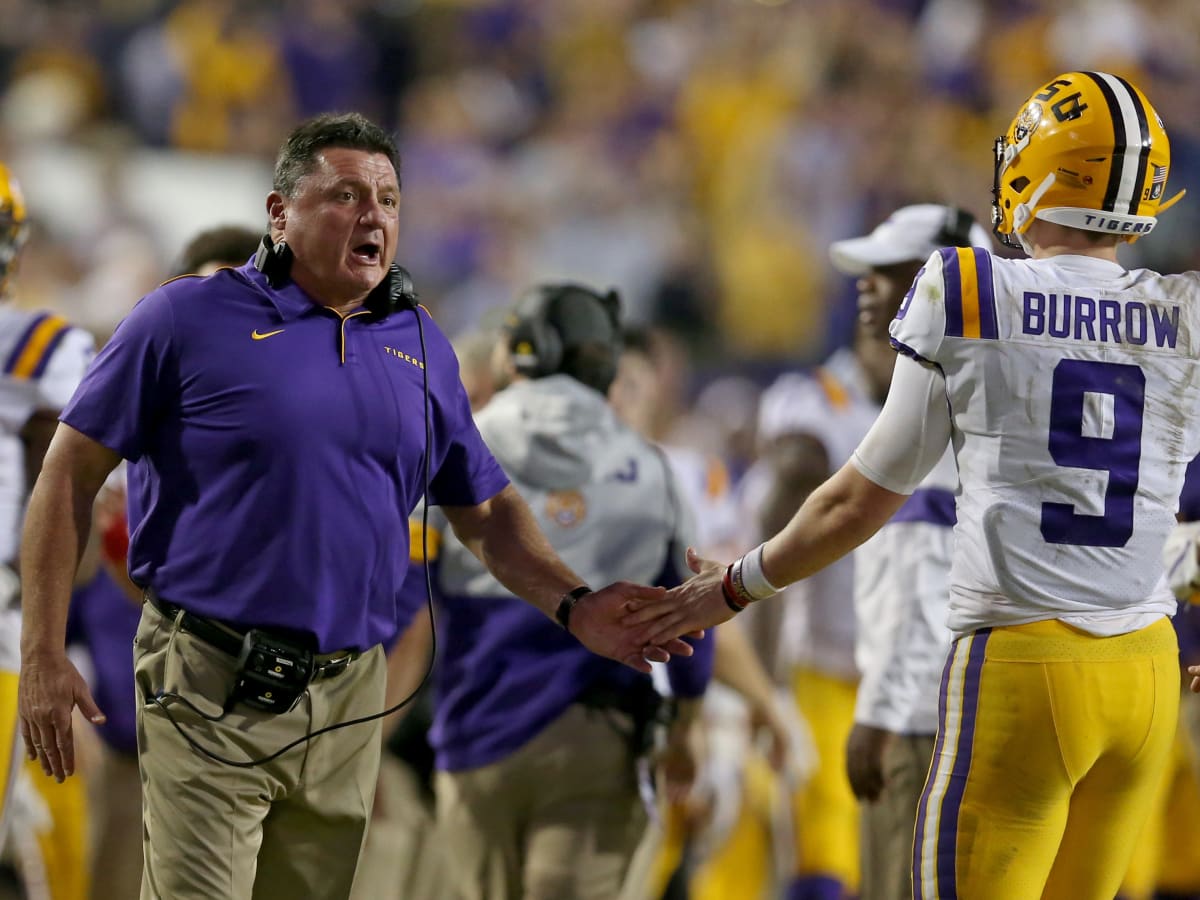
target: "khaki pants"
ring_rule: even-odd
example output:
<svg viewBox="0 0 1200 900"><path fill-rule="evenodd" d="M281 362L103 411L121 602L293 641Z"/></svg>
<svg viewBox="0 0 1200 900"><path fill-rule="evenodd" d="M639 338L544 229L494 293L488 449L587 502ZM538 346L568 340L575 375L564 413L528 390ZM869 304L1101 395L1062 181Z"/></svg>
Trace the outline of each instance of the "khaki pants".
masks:
<svg viewBox="0 0 1200 900"><path fill-rule="evenodd" d="M628 715L574 705L527 744L499 762L472 770L436 773L438 824L447 852L450 877L461 900L611 900L619 894L627 870L647 823L637 790L634 762L627 735L632 726Z"/></svg>
<svg viewBox="0 0 1200 900"><path fill-rule="evenodd" d="M913 841L918 804L929 770L935 747L935 735L922 736L895 736L887 743L883 758L885 786L877 801L861 805L862 874L860 900L912 900Z"/></svg>
<svg viewBox="0 0 1200 900"><path fill-rule="evenodd" d="M144 867L141 900L258 900L349 897L374 796L381 748L379 722L352 726L302 743L267 764L242 769L212 760L188 745L158 705L145 703L146 694L175 691L208 716L219 715L233 680L234 659L180 628L147 603L135 639L135 672L138 694L138 746L143 795ZM191 739L212 752L240 762L270 755L292 741L325 726L382 710L384 691L384 655L376 646L336 677L315 682L290 713L275 716L239 705L219 723L211 723L182 703L167 701L171 715Z"/></svg>

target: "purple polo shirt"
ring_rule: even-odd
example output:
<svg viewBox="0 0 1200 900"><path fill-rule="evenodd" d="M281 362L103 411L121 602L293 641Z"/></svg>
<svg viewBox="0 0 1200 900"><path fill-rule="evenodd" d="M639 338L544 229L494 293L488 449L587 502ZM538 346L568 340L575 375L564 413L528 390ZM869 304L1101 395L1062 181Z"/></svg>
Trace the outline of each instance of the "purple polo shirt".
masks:
<svg viewBox="0 0 1200 900"><path fill-rule="evenodd" d="M294 283L275 291L251 265L169 282L141 300L99 354L61 420L140 466L129 495L141 518L131 522L130 577L190 611L247 627L283 627L311 632L323 653L350 647L365 649L392 637L409 553L408 517L423 492L422 350L415 313L404 309L379 320L365 312L345 318L315 303ZM434 504L475 505L491 497L509 482L476 431L451 344L421 309L428 368L431 437L430 494Z"/></svg>

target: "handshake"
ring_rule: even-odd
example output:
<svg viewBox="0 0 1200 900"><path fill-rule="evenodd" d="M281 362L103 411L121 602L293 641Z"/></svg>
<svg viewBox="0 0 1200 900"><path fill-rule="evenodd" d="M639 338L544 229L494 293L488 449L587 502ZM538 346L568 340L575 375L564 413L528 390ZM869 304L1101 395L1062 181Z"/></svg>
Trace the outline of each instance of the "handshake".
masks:
<svg viewBox="0 0 1200 900"><path fill-rule="evenodd" d="M569 630L591 652L614 659L642 672L650 672L650 662L665 662L672 656L691 656L692 648L682 637L702 637L705 630L729 619L745 604L731 603L725 565L703 559L692 548L686 557L694 577L671 590L621 582L579 597L570 611Z"/></svg>

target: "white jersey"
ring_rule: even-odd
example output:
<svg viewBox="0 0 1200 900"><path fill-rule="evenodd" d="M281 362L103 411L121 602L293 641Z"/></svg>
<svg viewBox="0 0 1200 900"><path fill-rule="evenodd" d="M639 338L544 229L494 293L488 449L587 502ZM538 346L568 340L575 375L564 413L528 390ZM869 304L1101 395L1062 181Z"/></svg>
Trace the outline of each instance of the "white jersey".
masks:
<svg viewBox="0 0 1200 900"><path fill-rule="evenodd" d="M856 662L862 675L856 699L855 721L899 734L931 735L937 732L940 680L953 635L946 626L955 518L955 497L959 478L950 448L890 521L855 552L855 609L857 620Z"/></svg>
<svg viewBox="0 0 1200 900"><path fill-rule="evenodd" d="M850 457L881 409L870 396L865 375L852 350L839 350L812 374L793 373L781 376L762 394L758 426L761 439L768 441L790 434L808 434L819 440L826 450L832 471L840 467ZM795 583L784 590L786 602L783 633L786 651L794 662L846 677L855 677L854 560L847 556L811 577Z"/></svg>
<svg viewBox="0 0 1200 900"><path fill-rule="evenodd" d="M28 489L25 474L25 455L20 431L37 411L57 415L66 404L81 380L94 354L94 340L88 332L71 326L64 318L45 312L36 312L0 305L0 565L10 565L15 561ZM19 616L5 611L0 624L0 669L14 671L18 668Z"/></svg>
<svg viewBox="0 0 1200 900"><path fill-rule="evenodd" d="M1126 271L1115 263L1069 255L1039 260L1005 260L978 249L950 248L932 255L890 328L899 349L938 367L944 376L960 480L949 624L954 632L1055 618L1096 635L1124 634L1174 612L1175 601L1163 577L1162 550L1172 526L1186 466L1200 449L1200 279L1195 273L1167 277L1147 270Z"/></svg>

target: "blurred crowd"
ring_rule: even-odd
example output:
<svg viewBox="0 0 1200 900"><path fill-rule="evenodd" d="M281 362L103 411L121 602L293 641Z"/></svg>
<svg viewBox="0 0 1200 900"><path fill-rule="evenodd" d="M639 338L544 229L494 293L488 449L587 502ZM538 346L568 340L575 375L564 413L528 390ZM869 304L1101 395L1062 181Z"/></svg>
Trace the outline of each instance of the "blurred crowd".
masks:
<svg viewBox="0 0 1200 900"><path fill-rule="evenodd" d="M681 338L702 375L814 361L849 338L853 320L853 287L830 271L825 250L830 241L866 230L897 205L916 201L955 202L986 219L991 181L990 142L1019 100L1053 71L1092 67L1134 76L1169 118L1176 184L1194 183L1200 164L1200 125L1186 113L1200 103L1200 8L1184 0L608 0L10 0L0 4L0 157L12 161L40 226L22 278L25 302L56 307L102 334L167 270L188 233L221 220L259 226L274 148L296 118L326 110L359 109L397 131L404 159L403 259L447 333L467 331L535 279L570 277L620 288L632 321L662 325ZM1198 265L1187 236L1200 213L1186 203L1164 219L1148 263L1166 271Z"/></svg>
<svg viewBox="0 0 1200 900"><path fill-rule="evenodd" d="M639 355L626 360L617 391L631 421L655 441L704 453L700 494L709 494L710 548L723 558L757 541L751 515L758 393L778 372L815 363L851 341L856 317L854 283L829 264L829 243L867 232L892 210L909 203L950 203L989 221L993 139L1031 89L1062 70L1099 69L1132 77L1162 113L1173 145L1170 189L1196 189L1160 220L1154 240L1123 249L1125 263L1169 272L1200 267L1200 121L1200 6L1189 0L0 0L0 155L21 180L34 225L14 291L21 306L48 307L105 338L137 299L175 271L186 239L215 223L263 228L275 149L299 118L327 110L360 110L396 132L404 164L399 260L413 273L422 300L456 343L468 387L488 383L495 326L519 292L538 281L575 280L620 291L626 319L647 334ZM774 788L747 781L741 801L716 768L703 814L740 866L694 883L692 897L753 896L744 879L787 865L767 852L788 816ZM758 815L758 857L741 841L748 809ZM686 870L695 847L679 838L674 867ZM738 743L724 755L741 763L747 748ZM715 759L725 737L714 728Z"/></svg>

